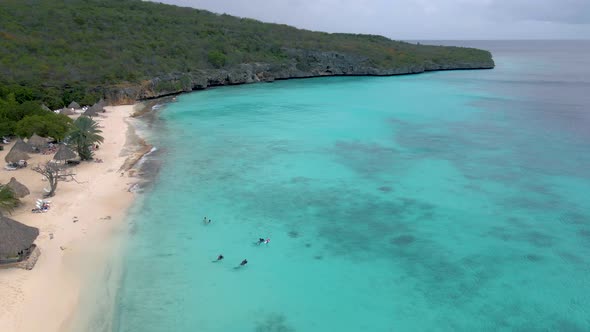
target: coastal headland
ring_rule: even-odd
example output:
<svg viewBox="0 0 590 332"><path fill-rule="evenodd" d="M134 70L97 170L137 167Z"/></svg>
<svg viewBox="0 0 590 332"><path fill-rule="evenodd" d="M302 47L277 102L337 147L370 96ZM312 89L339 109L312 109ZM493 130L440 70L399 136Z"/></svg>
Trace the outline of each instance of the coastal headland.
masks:
<svg viewBox="0 0 590 332"><path fill-rule="evenodd" d="M4 85L10 91L18 90L15 86L24 86L28 89L21 99L35 96L51 109L61 108L73 100L90 106L102 97L112 104L122 104L215 86L265 82L285 79L330 76L383 76L413 74L442 70L489 69L495 67L490 51L466 47L439 46L393 40L383 36L345 33L325 33L195 9L139 0L73 0L66 2L40 2L32 12L28 4L17 1L6 2L0 15L3 26L0 36L0 62L12 65L0 67L0 88Z"/></svg>
<svg viewBox="0 0 590 332"><path fill-rule="evenodd" d="M262 63L246 63L227 68L195 70L189 73L180 74L176 73L164 75L147 80L140 84L123 84L104 88L104 94L107 100L115 104L155 98L219 86L247 84L280 80L334 76L388 76L418 74L433 71L458 70L494 69L494 63L492 59L470 61L460 60L443 63L436 63L432 61L381 68L373 65L361 56L337 52L288 49L286 52L289 56L289 60L282 64Z"/></svg>
<svg viewBox="0 0 590 332"><path fill-rule="evenodd" d="M21 269L0 269L0 288L2 292L0 299L0 331L22 332L39 331L66 331L71 320L79 308L81 296L93 287L87 284L93 275L100 274L113 263L109 261L119 256L115 251L118 247L117 236L125 227L123 221L136 195L130 189L139 179L130 176L136 161L150 149L142 139L133 134L129 121L135 105L106 107L106 113L96 118L101 128L104 142L96 152L95 159L103 162L86 162L72 168L76 181L60 182L56 196L51 198L51 208L45 213L31 213L35 200L43 197L43 189L47 184L38 173L26 168L15 171L0 170L0 183L7 183L11 177L15 177L29 188L31 194L22 199L22 205L9 216L27 225L39 228L39 236L35 242L40 249L41 254L34 268L29 271ZM50 159L52 155L32 154L28 164L32 166ZM4 159L6 151L0 151L0 158Z"/></svg>

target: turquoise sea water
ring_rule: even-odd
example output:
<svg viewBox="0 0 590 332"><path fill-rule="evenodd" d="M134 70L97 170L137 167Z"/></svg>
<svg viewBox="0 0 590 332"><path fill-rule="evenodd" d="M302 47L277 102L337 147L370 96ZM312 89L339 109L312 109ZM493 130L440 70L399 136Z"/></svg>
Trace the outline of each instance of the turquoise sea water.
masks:
<svg viewBox="0 0 590 332"><path fill-rule="evenodd" d="M150 138L159 147L160 171L133 214L114 322L117 331L590 331L590 185L590 43L483 43L474 45L493 50L497 66L496 70L443 72L411 76L374 78L358 77L313 79L221 88L183 95L157 113ZM253 245L259 237L272 239L268 245ZM249 260L246 267L234 269L244 258ZM219 253L226 257L222 262L212 263ZM201 223L204 216L213 219L209 225Z"/></svg>

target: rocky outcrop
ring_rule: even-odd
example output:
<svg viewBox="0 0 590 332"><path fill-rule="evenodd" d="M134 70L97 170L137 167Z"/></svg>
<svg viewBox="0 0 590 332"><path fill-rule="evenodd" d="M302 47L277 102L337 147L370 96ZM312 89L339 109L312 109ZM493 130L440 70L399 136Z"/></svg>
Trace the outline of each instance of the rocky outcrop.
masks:
<svg viewBox="0 0 590 332"><path fill-rule="evenodd" d="M280 64L256 63L243 64L229 68L201 70L178 74L173 74L157 77L136 85L121 85L103 88L104 95L111 103L116 104L128 103L133 101L149 99L216 86L244 84L296 78L305 78L327 76L387 76L423 73L429 71L475 69L490 69L495 67L491 55L481 61L459 61L447 60L443 63L439 63L432 60L425 60L420 63L414 62L410 65L402 63L395 64L388 68L382 68L374 65L365 57L334 52L327 52L291 49L286 51L289 59Z"/></svg>

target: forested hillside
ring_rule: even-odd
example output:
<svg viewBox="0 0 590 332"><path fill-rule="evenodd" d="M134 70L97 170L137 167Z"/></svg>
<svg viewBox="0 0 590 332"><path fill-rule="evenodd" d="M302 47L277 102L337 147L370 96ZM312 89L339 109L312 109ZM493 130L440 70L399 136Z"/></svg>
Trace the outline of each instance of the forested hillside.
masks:
<svg viewBox="0 0 590 332"><path fill-rule="evenodd" d="M283 25L263 23L250 19L215 14L205 11L136 0L3 0L0 9L0 82L7 91L18 85L28 88L29 99L39 99L52 108L61 107L73 100L89 104L114 87L134 87L137 93L148 85L152 95L158 95L158 88L170 92L186 91L204 85L195 83L204 75L208 81L219 72L236 70L241 64L265 64L250 78L240 81L227 80L229 84L263 80L270 77L287 78L292 73L297 76L316 76L325 54L332 58L346 58L336 62L337 70L328 68L319 74L390 74L441 69L490 68L494 65L489 52L466 48L426 46L394 41L378 36L327 33L306 31ZM278 75L271 73L277 68L289 71ZM143 93L138 98L150 95Z"/></svg>

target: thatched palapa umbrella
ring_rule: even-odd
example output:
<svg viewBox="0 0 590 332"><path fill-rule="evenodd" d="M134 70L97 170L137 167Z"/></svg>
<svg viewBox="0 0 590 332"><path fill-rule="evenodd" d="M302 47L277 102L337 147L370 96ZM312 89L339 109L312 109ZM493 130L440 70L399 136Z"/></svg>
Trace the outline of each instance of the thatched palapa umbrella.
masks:
<svg viewBox="0 0 590 332"><path fill-rule="evenodd" d="M40 150L47 147L47 143L48 143L47 139L40 136L36 134L34 134L28 139L27 143L31 146L39 151Z"/></svg>
<svg viewBox="0 0 590 332"><path fill-rule="evenodd" d="M99 105L97 106L101 108L101 109L105 107L106 105L107 107L107 105L106 101L102 98L94 105Z"/></svg>
<svg viewBox="0 0 590 332"><path fill-rule="evenodd" d="M59 114L68 115L73 115L76 113L70 108L63 108L59 110Z"/></svg>
<svg viewBox="0 0 590 332"><path fill-rule="evenodd" d="M31 157L26 153L32 151L32 148L24 142L23 141L19 139L14 145L9 152L5 157L5 161L8 163L16 163L20 161L21 160L27 160ZM23 144L19 144L20 141ZM26 150L28 151L23 151Z"/></svg>
<svg viewBox="0 0 590 332"><path fill-rule="evenodd" d="M56 153L53 158L54 160L61 161L65 161L75 159L77 158L77 154L68 147L64 145L60 145Z"/></svg>
<svg viewBox="0 0 590 332"><path fill-rule="evenodd" d="M77 102L73 101L68 105L68 108L73 109L81 109L81 107Z"/></svg>
<svg viewBox="0 0 590 332"><path fill-rule="evenodd" d="M24 197L30 194L30 192L28 188L23 184L19 182L13 177L11 179L6 185L13 190L17 197L20 198Z"/></svg>
<svg viewBox="0 0 590 332"><path fill-rule="evenodd" d="M30 227L9 218L0 215L0 260L8 258L18 257L20 253L28 249L30 249L33 243L39 234L38 228Z"/></svg>
<svg viewBox="0 0 590 332"><path fill-rule="evenodd" d="M22 139L18 138L15 143L13 147L13 149L17 149L24 152L29 153L33 152L33 147L30 145L24 142Z"/></svg>
<svg viewBox="0 0 590 332"><path fill-rule="evenodd" d="M5 157L5 161L8 163L16 163L20 161L21 160L26 160L30 159L30 156L25 152L12 148L9 152Z"/></svg>
<svg viewBox="0 0 590 332"><path fill-rule="evenodd" d="M90 117L94 117L98 115L98 113L102 113L104 110L103 106L99 103L97 103L87 109L83 114L84 115Z"/></svg>

